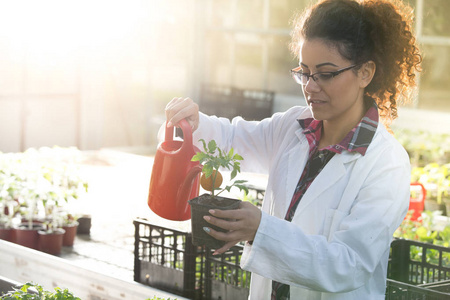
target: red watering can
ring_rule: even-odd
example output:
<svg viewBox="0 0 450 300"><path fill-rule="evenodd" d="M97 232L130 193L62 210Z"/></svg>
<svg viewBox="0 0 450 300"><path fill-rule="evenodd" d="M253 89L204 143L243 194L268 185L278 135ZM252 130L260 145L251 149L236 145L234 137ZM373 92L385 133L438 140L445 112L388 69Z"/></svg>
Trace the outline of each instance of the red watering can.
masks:
<svg viewBox="0 0 450 300"><path fill-rule="evenodd" d="M411 215L411 220L415 221L416 220L420 217L422 212L424 209L424 203L426 195L426 189L421 183L415 182L410 184L411 192L409 210L413 210L412 217Z"/></svg>
<svg viewBox="0 0 450 300"><path fill-rule="evenodd" d="M189 205L187 201L198 196L199 192L199 185L200 173L203 167L197 162L192 162L191 160L195 153L201 151L193 145L191 125L184 119L178 123L183 132L184 141L173 140L174 127L168 127L166 122L165 141L159 144L155 156L150 182L148 198L148 204L151 210L163 218L175 221L183 221L191 218Z"/></svg>

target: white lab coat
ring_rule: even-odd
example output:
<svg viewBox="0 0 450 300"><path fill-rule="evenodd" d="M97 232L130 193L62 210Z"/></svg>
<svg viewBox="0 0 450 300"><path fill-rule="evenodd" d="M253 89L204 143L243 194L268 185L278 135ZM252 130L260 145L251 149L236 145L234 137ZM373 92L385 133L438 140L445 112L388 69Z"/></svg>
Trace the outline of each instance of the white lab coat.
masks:
<svg viewBox="0 0 450 300"><path fill-rule="evenodd" d="M249 299L261 300L270 299L271 279L291 285L291 299L384 299L388 257L393 233L405 217L409 202L410 166L408 154L380 122L372 142L364 156L358 153L345 151L334 156L312 183L299 204L291 223L283 220L303 169L308 158L309 145L296 119L312 117L308 107L294 107L284 113L277 113L271 118L258 122L248 122L236 117L231 122L226 119L200 115L199 129L194 133L194 142L201 138L207 141L214 139L224 149L232 148L243 157L242 171L266 172L270 175L262 208L262 219L253 244L245 247L241 260L241 268L253 272Z"/></svg>

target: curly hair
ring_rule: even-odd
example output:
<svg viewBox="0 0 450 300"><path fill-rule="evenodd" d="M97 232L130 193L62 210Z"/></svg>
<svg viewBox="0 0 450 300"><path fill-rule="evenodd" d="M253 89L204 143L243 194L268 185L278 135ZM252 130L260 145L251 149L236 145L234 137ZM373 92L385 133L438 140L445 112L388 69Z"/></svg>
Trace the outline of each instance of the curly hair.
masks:
<svg viewBox="0 0 450 300"><path fill-rule="evenodd" d="M422 58L412 31L413 13L412 9L399 0L323 0L309 8L303 13L294 17L293 21L294 27L291 35L290 50L298 57L302 40L319 38L335 46L343 57L358 65L368 61L373 61L376 65L376 71L372 80L365 90L365 98L371 98L377 103L382 121L388 125L397 117L397 105L408 101L416 84L416 73L421 71Z"/></svg>

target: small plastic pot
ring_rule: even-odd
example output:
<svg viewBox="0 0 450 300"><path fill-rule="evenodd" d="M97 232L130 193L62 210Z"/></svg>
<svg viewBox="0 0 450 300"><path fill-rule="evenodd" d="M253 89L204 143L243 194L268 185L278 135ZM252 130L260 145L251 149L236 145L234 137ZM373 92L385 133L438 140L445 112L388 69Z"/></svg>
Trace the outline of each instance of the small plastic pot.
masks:
<svg viewBox="0 0 450 300"><path fill-rule="evenodd" d="M46 253L54 255L58 255L62 252L61 251L63 243L63 238L65 231L64 229L58 228L56 229L55 229L50 232L43 230L38 231L39 237L39 246L38 250L39 250Z"/></svg>
<svg viewBox="0 0 450 300"><path fill-rule="evenodd" d="M39 238L38 231L44 229L44 228L43 224L39 223L33 223L31 228L29 228L28 224L24 223L14 228L15 234L15 242L20 245L37 250L38 250L38 242Z"/></svg>
<svg viewBox="0 0 450 300"><path fill-rule="evenodd" d="M205 246L214 249L220 248L226 243L223 241L217 240L204 231L203 227L208 227L218 231L224 232L226 230L215 226L205 221L203 217L210 214L209 209L231 210L239 208L241 200L234 199L217 196L213 197L207 193L188 201L191 211L192 243L196 246Z"/></svg>

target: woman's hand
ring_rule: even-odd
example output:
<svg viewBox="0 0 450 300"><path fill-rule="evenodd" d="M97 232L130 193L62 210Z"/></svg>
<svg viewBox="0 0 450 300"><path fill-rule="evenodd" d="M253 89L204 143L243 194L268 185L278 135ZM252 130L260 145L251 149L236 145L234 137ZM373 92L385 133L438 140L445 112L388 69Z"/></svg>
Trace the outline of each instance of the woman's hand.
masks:
<svg viewBox="0 0 450 300"><path fill-rule="evenodd" d="M172 126L177 125L180 120L185 119L190 123L193 132L198 128L199 120L199 108L197 104L193 100L189 98L185 98L177 97L179 98L174 98L166 105L165 112L169 127Z"/></svg>
<svg viewBox="0 0 450 300"><path fill-rule="evenodd" d="M241 202L239 209L235 210L211 210L209 211L212 216L205 216L204 219L209 223L227 230L227 232L222 232L216 231L210 228L205 229L206 232L215 238L227 242L222 248L216 250L213 255L221 254L240 241L253 241L260 223L261 217L261 210L249 202ZM220 218L230 219L231 221L220 219Z"/></svg>

